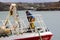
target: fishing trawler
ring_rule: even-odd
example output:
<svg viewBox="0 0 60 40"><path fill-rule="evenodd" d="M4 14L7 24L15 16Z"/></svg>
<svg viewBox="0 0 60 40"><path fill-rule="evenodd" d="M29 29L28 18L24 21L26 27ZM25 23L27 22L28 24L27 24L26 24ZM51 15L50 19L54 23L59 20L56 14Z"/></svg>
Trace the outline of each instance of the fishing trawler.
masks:
<svg viewBox="0 0 60 40"><path fill-rule="evenodd" d="M26 20L23 20L21 16L20 18L16 8L16 4L11 4L9 13L6 19L7 20L2 20L3 25L0 27L0 40L51 40L52 35L53 35L48 29L44 23L44 21L42 19L42 15L38 15L38 14L33 15L35 18L36 19L35 22L33 22L35 26L35 29L30 28L29 30L30 24L29 26L30 23L28 21L26 16ZM11 17L13 17L14 21L13 25L12 22L8 19ZM6 25L9 24L9 27ZM27 22L24 21L26 21L27 19ZM11 10L12 9L14 10ZM25 18L24 17L24 19L25 19Z"/></svg>

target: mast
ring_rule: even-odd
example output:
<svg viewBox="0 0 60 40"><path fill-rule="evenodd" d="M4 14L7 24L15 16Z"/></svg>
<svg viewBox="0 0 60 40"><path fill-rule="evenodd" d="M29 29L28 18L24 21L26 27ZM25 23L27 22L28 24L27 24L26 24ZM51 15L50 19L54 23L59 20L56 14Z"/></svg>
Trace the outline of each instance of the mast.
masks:
<svg viewBox="0 0 60 40"><path fill-rule="evenodd" d="M17 4L11 4L8 16L6 18L4 25L6 26L9 22L10 21L9 18L12 17L13 17L14 21L14 22L13 26L11 23L12 27L11 28L14 28L12 29L11 29L13 34L13 29L15 30L14 31L18 34L19 34L19 30L20 26L19 16L17 12L16 5Z"/></svg>

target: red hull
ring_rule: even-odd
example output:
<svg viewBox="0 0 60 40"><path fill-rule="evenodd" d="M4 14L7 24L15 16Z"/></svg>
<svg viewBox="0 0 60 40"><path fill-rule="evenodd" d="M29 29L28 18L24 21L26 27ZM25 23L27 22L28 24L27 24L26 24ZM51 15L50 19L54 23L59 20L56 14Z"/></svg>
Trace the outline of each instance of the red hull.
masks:
<svg viewBox="0 0 60 40"><path fill-rule="evenodd" d="M20 39L15 39L18 40L39 40L41 38L38 36L34 37L32 37ZM42 36L42 40L51 40L52 35L44 35L46 36Z"/></svg>

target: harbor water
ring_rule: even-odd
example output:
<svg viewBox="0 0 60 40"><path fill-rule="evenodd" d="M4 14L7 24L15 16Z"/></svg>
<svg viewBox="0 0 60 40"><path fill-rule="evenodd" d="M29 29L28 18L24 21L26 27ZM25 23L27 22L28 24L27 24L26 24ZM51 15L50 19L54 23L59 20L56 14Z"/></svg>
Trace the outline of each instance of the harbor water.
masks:
<svg viewBox="0 0 60 40"><path fill-rule="evenodd" d="M45 23L48 28L53 34L52 40L60 40L60 11L30 11L33 15L36 14L42 15L43 17L43 19ZM7 11L0 11L0 20L5 20L9 12ZM26 15L25 12L27 10L21 10L23 11L18 11L18 13L22 18L23 16L23 20L25 15ZM0 21L0 28L2 24Z"/></svg>

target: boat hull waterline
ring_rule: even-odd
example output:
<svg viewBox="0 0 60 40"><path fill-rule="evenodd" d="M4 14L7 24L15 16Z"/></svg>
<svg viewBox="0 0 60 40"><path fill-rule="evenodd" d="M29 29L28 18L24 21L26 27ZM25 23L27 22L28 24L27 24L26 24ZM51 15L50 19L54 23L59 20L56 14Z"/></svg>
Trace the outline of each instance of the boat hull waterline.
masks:
<svg viewBox="0 0 60 40"><path fill-rule="evenodd" d="M39 40L40 39L41 40L39 36L35 36L37 37L32 37L20 39L14 39L17 40ZM43 40L51 40L52 35L46 35L41 37L42 39Z"/></svg>
<svg viewBox="0 0 60 40"><path fill-rule="evenodd" d="M33 35L27 35L30 37L20 38L14 40L42 40L40 39L45 40L51 40L51 39L53 35L51 32L47 32L45 33L40 34L40 36L36 34L35 35L37 36L33 36L34 33L31 34Z"/></svg>

